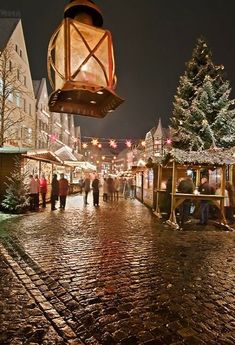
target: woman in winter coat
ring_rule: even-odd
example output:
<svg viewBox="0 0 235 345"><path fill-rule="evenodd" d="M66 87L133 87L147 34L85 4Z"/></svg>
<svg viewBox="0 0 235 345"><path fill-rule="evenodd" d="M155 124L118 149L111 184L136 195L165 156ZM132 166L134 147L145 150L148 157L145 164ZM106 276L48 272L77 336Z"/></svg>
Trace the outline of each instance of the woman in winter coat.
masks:
<svg viewBox="0 0 235 345"><path fill-rule="evenodd" d="M55 205L57 200L58 200L59 194L59 182L57 178L57 174L54 174L53 176L51 188L51 211L56 210L56 209Z"/></svg>

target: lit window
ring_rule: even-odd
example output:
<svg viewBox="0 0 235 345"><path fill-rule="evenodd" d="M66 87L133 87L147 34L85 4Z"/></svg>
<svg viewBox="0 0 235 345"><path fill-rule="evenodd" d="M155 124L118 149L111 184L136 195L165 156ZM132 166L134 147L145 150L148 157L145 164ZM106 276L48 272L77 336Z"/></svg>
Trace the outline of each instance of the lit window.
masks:
<svg viewBox="0 0 235 345"><path fill-rule="evenodd" d="M26 99L23 99L23 109L25 113L26 111Z"/></svg>
<svg viewBox="0 0 235 345"><path fill-rule="evenodd" d="M12 62L13 61L9 60L9 71L12 71Z"/></svg>
<svg viewBox="0 0 235 345"><path fill-rule="evenodd" d="M20 80L20 71L21 70L17 69L17 79Z"/></svg>
<svg viewBox="0 0 235 345"><path fill-rule="evenodd" d="M15 96L15 101L17 106L20 107L20 102L21 100L20 95L18 92Z"/></svg>

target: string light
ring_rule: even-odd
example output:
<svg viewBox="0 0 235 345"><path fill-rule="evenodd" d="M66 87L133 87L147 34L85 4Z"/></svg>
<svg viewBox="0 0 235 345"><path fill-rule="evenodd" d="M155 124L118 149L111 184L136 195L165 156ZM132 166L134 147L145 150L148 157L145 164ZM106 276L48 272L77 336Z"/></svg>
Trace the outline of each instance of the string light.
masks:
<svg viewBox="0 0 235 345"><path fill-rule="evenodd" d="M109 142L110 147L114 148L118 147L117 146L116 140L112 139L110 139Z"/></svg>
<svg viewBox="0 0 235 345"><path fill-rule="evenodd" d="M99 144L98 139L92 139L91 143L92 143L93 146L97 146Z"/></svg>
<svg viewBox="0 0 235 345"><path fill-rule="evenodd" d="M126 142L125 143L128 148L131 148L132 144L131 140L126 140Z"/></svg>
<svg viewBox="0 0 235 345"><path fill-rule="evenodd" d="M115 149L120 145L124 145L128 148L130 149L136 147L140 147L145 148L146 144L145 140L141 139L132 139L134 140L128 139L120 139L98 138L88 137L84 136L83 138L84 142L82 144L82 148L86 150L90 143L93 146L95 146L101 149L103 146L108 145L112 148Z"/></svg>

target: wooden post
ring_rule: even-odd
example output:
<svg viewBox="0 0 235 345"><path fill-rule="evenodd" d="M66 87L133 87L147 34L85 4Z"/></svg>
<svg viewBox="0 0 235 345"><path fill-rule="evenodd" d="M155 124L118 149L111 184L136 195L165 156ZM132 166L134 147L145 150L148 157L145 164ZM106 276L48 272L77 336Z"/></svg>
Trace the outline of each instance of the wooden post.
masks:
<svg viewBox="0 0 235 345"><path fill-rule="evenodd" d="M176 224L175 208L175 201L174 194L176 191L176 165L175 161L173 161L173 165L172 178L172 184L171 201L171 210L170 219L169 219L171 222Z"/></svg>
<svg viewBox="0 0 235 345"><path fill-rule="evenodd" d="M197 168L196 173L196 186L197 188L200 184L200 168Z"/></svg>
<svg viewBox="0 0 235 345"><path fill-rule="evenodd" d="M221 168L221 192L224 197L225 195L225 185L226 171L226 167L224 164ZM227 221L225 217L224 208L224 198L222 198L220 202L221 219L221 223L222 222L226 225L227 225Z"/></svg>
<svg viewBox="0 0 235 345"><path fill-rule="evenodd" d="M159 204L159 192L160 188L161 176L161 170L162 172L161 166L162 165L158 164L158 167L157 171L158 171L156 191L156 215L160 218L161 218L161 214Z"/></svg>

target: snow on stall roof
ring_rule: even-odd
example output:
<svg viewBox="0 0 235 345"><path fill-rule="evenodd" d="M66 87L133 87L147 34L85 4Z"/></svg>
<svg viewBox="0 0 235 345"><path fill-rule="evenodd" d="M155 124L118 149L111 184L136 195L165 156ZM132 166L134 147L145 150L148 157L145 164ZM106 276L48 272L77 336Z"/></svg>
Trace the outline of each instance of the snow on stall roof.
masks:
<svg viewBox="0 0 235 345"><path fill-rule="evenodd" d="M235 147L229 149L219 148L214 148L206 150L192 151L188 151L177 149L173 149L167 153L162 163L164 164L174 160L174 161L178 163L183 164L187 163L192 164L216 165L221 166L225 164L227 165L231 164L235 164Z"/></svg>

